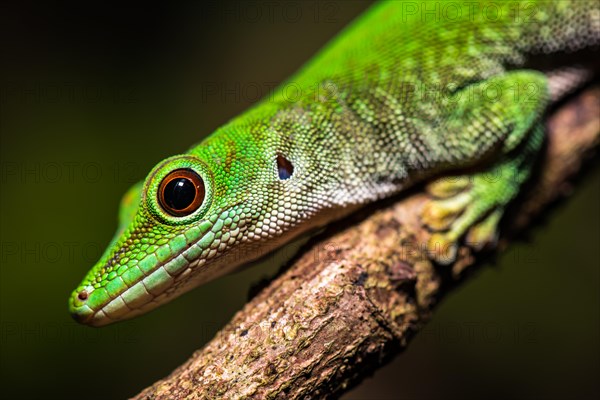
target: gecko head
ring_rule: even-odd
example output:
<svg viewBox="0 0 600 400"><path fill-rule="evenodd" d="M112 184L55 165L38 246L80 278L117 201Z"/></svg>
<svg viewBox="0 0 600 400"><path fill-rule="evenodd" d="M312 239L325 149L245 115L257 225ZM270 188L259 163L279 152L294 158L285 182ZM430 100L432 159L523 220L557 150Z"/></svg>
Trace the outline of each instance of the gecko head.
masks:
<svg viewBox="0 0 600 400"><path fill-rule="evenodd" d="M223 198L223 189L215 185L211 165L197 156L181 155L164 160L151 171L145 181L133 186L125 195L121 203L119 219L119 229L105 252L70 296L69 303L70 312L78 322L95 326L105 325L115 321L132 317L154 308L191 287L190 274L206 264L225 250L228 245L235 241L246 217L243 205L224 201L229 206L223 209L222 202L213 201L217 192Z"/></svg>
<svg viewBox="0 0 600 400"><path fill-rule="evenodd" d="M280 159L264 172L239 171L242 166L225 166L213 156L198 153L175 156L161 162L151 171L145 181L133 186L125 195L121 203L118 230L105 252L69 297L69 308L74 319L83 324L101 326L142 314L201 284L233 270L250 258L247 254L231 250L245 248L239 244L251 245L265 236L266 229L261 227L267 218L276 218L260 212L260 203L265 200L264 194L273 192L264 186L273 187L273 176L282 175ZM247 163L253 171L258 163L262 166L268 162L262 159ZM262 179L256 180L257 173ZM215 174L222 179L214 179Z"/></svg>

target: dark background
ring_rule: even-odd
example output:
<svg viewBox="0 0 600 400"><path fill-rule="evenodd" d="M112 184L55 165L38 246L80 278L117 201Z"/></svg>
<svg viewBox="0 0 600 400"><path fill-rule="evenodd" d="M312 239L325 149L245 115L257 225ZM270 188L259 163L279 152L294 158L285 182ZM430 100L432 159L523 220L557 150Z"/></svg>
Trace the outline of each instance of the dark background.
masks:
<svg viewBox="0 0 600 400"><path fill-rule="evenodd" d="M278 268L272 263L220 279L142 317L96 330L75 324L67 313L67 296L102 252L115 230L118 201L127 188L148 172L160 159L182 152L244 109L289 75L347 23L369 5L365 1L283 3L260 1L254 2L175 5L109 6L99 2L58 4L3 3L1 11L1 121L0 353L2 398L108 399L130 397L157 379L166 375L212 337L246 301L249 287ZM532 232L530 243L517 244L444 300L428 327L416 337L406 352L343 398L352 399L594 398L599 392L599 310L600 176L598 168L578 185L571 199Z"/></svg>

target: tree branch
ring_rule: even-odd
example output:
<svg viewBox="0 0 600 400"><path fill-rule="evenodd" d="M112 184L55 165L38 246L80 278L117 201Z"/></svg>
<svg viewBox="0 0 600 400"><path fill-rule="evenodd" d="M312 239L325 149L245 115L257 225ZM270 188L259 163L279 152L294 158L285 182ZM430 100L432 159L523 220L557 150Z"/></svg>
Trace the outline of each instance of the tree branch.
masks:
<svg viewBox="0 0 600 400"><path fill-rule="evenodd" d="M299 257L288 270L275 279L244 307L208 344L172 373L137 395L135 399L170 399L259 398L288 399L337 397L400 351L428 319L435 303L451 288L488 252L477 252L464 246L459 249L457 261L450 266L436 266L429 259L424 245L430 234L420 223L419 212L431 198L420 188L401 199L337 231L322 236ZM513 236L533 223L532 219L558 198L570 193L572 179L579 173L582 162L598 147L600 133L600 87L593 87L583 92L553 112L547 123L548 139L538 173L508 217L498 248L504 248Z"/></svg>

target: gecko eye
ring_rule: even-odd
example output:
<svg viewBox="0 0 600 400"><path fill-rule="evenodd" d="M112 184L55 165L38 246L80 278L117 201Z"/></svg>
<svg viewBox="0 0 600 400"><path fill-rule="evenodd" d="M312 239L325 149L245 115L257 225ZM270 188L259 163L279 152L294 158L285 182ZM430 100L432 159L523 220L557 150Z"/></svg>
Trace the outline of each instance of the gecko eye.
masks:
<svg viewBox="0 0 600 400"><path fill-rule="evenodd" d="M205 196L205 189L203 180L197 173L189 169L178 169L168 174L161 182L158 189L158 196L161 207L168 213L174 216L185 216L190 214L199 208L203 201Z"/></svg>

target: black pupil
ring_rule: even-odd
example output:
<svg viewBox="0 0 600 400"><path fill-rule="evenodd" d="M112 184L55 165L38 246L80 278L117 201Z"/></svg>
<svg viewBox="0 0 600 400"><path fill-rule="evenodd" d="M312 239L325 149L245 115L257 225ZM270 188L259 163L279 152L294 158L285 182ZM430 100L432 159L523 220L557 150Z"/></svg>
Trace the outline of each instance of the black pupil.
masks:
<svg viewBox="0 0 600 400"><path fill-rule="evenodd" d="M183 210L192 204L196 195L196 189L192 181L186 178L177 178L170 181L166 186L164 190L164 199L168 206L175 210Z"/></svg>

